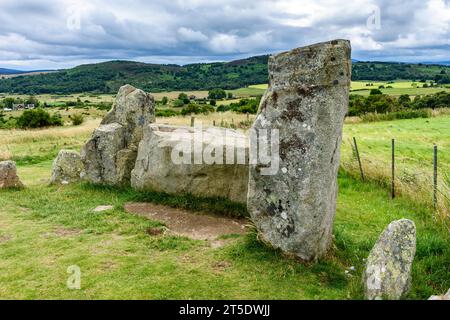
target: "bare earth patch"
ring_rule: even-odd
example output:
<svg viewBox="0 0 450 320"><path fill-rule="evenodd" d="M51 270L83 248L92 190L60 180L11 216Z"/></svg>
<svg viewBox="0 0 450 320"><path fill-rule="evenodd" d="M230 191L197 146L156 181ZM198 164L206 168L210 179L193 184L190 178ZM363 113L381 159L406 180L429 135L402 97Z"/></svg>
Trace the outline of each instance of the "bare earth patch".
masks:
<svg viewBox="0 0 450 320"><path fill-rule="evenodd" d="M12 236L6 235L0 235L0 244L6 243L7 242L11 240L12 240Z"/></svg>
<svg viewBox="0 0 450 320"><path fill-rule="evenodd" d="M82 232L81 230L72 229L68 229L61 227L55 227L53 231L52 232L48 232L42 235L46 238L51 237L68 237L77 236L83 233Z"/></svg>
<svg viewBox="0 0 450 320"><path fill-rule="evenodd" d="M233 234L245 234L247 221L243 219L236 219L205 214L196 214L185 210L173 208L165 206L148 203L127 203L124 207L126 212L138 215L153 220L159 221L165 224L171 233L197 240L205 240L212 241L213 246L218 243L227 242L217 239L223 236Z"/></svg>

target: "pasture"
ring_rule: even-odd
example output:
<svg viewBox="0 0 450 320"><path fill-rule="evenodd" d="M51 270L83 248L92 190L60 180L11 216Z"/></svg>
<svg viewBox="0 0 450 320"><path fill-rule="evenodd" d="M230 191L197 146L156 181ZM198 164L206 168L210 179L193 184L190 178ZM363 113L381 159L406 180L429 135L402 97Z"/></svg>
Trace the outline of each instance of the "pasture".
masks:
<svg viewBox="0 0 450 320"><path fill-rule="evenodd" d="M450 92L450 88L446 86L433 87L423 88L423 83L419 82L407 81L379 82L369 81L352 81L351 86L350 93L365 96L369 95L371 89L379 89L379 87L383 87L380 89L383 94L394 96L397 97L404 94L407 94L413 97L419 95L430 95L439 92L443 91ZM259 84L257 85L252 85L247 88L248 90L252 90L255 92L259 91L263 93L267 89L268 85L266 84Z"/></svg>
<svg viewBox="0 0 450 320"><path fill-rule="evenodd" d="M0 130L2 155L18 160L19 173L27 187L23 190L0 191L0 266L3 271L0 277L0 297L31 299L306 299L362 299L361 277L364 261L378 236L390 221L401 218L414 219L418 229L418 246L413 271L413 288L407 298L424 299L437 292L444 292L450 285L448 266L450 255L450 235L443 225L437 222L430 206L417 202L406 196L390 201L388 189L374 182L363 183L342 169L339 178L340 189L335 227L335 246L327 258L314 265L305 265L289 259L261 244L252 230L246 235L230 235L224 239L226 244L220 247L213 247L207 242L169 235L151 236L146 230L161 223L125 213L123 206L128 201L152 201L182 208L203 207L202 211L191 214L217 212L217 206L208 210L208 203L201 205L202 199L176 197L168 198L155 193L139 193L133 190L98 187L82 184L57 187L48 185L52 160L61 147L78 150L98 123L97 119L90 119L81 126L14 132ZM376 150L375 134L384 124L363 124L346 124L346 139L357 132L362 142L364 132L368 132L361 149L364 155L368 156L368 149L376 155L385 149L381 142ZM71 264L81 267L81 290L71 290L66 287L67 269ZM426 144L439 140L439 134L424 136L414 132L414 121L400 127L413 133L410 143L417 138L417 144L423 144L423 155L426 159ZM449 118L437 118L430 125L440 131L446 126ZM113 211L97 213L92 211L97 205L114 205ZM157 119L159 121L180 123L180 118ZM348 146L343 146L343 158L350 157ZM408 134L401 131L392 131L399 138ZM418 131L427 124L417 122ZM226 213L228 207L221 207L219 211ZM385 139L391 136L387 131Z"/></svg>
<svg viewBox="0 0 450 320"><path fill-rule="evenodd" d="M17 161L19 173L27 189L0 191L0 289L0 298L42 299L363 299L361 276L367 255L381 232L393 219L408 218L414 220L418 228L417 252L414 264L412 289L406 299L425 299L433 294L446 291L450 285L450 235L447 228L448 205L440 196L441 211L437 213L432 209L428 185L420 186L422 176L430 178L432 147L436 143L440 149L440 182L442 188L448 187L450 116L422 119L369 123L346 123L344 127L344 142L342 148L342 168L339 175L339 191L336 220L334 229L335 239L333 249L326 258L314 265L300 264L261 244L252 229L245 235L227 235L223 246L215 247L208 242L170 235L151 235L146 231L162 223L125 213L124 204L131 201L147 201L192 210L192 214L229 213L227 207L192 197L173 196L169 197L154 192L140 193L127 188L120 189L78 184L58 187L48 185L52 162L60 149L79 150L100 122L99 114L90 114L82 125L34 130L0 130L0 160L11 159ZM398 197L392 201L389 197L389 182L390 138L397 138L399 172ZM252 121L254 117L227 112L195 116L206 126ZM77 264L81 269L81 290L67 289L67 267ZM361 181L350 143L352 136L357 137L364 168L368 181ZM157 118L158 123L190 125L190 117ZM114 210L94 214L93 209L100 205L114 205ZM403 171L416 174L416 181Z"/></svg>

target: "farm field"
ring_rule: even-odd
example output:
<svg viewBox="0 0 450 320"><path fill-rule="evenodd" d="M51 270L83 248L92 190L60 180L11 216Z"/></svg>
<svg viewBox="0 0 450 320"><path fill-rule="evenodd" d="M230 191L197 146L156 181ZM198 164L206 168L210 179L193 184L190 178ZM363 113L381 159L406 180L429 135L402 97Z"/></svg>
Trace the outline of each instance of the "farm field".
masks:
<svg viewBox="0 0 450 320"><path fill-rule="evenodd" d="M381 88L382 93L385 94L397 97L404 94L407 94L411 96L422 95L430 95L439 92L443 91L450 92L450 87L441 87L423 88L423 83L418 82L406 81L385 82L363 81L352 81L351 88L351 94L356 94L366 96L370 95L370 89L378 89L380 86L384 86L385 88ZM266 84L259 84L257 85L253 85L248 87L249 90L259 90L262 92L267 89L268 85ZM389 86L393 88L386 88ZM371 86L367 86L368 83Z"/></svg>
<svg viewBox="0 0 450 320"><path fill-rule="evenodd" d="M77 101L78 98L83 102L88 101L92 103L99 103L106 102L111 103L115 100L115 95L109 94L92 94L87 93L83 94L58 95L54 94L46 94L34 95L40 102L54 105L63 104L67 102ZM12 94L0 94L0 99L9 98L18 98L23 100L28 98L30 95Z"/></svg>
<svg viewBox="0 0 450 320"><path fill-rule="evenodd" d="M391 137L397 138L399 173L406 169L428 175L431 171L432 144L436 143L440 149L440 173L449 172L449 166L450 116L440 116L435 118L369 123L345 123L342 153L342 169L339 176L340 187L335 228L335 246L329 256L315 265L305 265L286 258L257 241L255 234L250 230L247 235L228 235L224 246L212 247L208 242L167 235L151 236L145 231L161 223L126 213L123 207L129 201L147 201L189 209L202 207L191 214L218 212L227 213L227 206L202 204L202 199L179 197L166 197L156 193L139 193L129 189L113 189L80 184L60 187L48 186L52 161L61 148L79 150L99 122L99 118L91 115L82 125L36 130L0 130L0 160L10 158L17 161L19 174L27 186L25 190L0 191L0 267L3 271L0 276L0 298L43 299L314 299L359 299L363 297L361 279L365 259L380 233L393 219L408 218L414 220L418 229L417 252L413 268L413 287L407 299L425 299L437 292L445 292L450 285L450 235L443 222L438 221L430 203L413 197L406 191L394 200L389 200L389 189L381 181L389 174L390 142ZM223 121L229 124L247 120L245 116L229 112L195 116L206 126ZM366 174L373 182L361 183L349 141L353 136L357 137ZM81 290L70 290L66 288L67 268L74 264L81 268ZM158 123L190 125L190 117L157 118ZM101 213L91 212L98 205L114 205L114 210ZM449 183L441 175L441 183Z"/></svg>
<svg viewBox="0 0 450 320"><path fill-rule="evenodd" d="M442 87L422 88L423 83L408 81L382 82L363 81L353 81L351 87L351 93L366 96L370 95L370 89L376 89L380 86L385 86L384 89L379 89L385 94L398 97L403 94L407 94L413 97L417 95L429 95L443 91L450 92L450 87ZM41 102L56 106L63 105L68 102L80 101L91 104L108 103L112 103L116 96L112 94L92 94L86 93L84 94L56 95L46 94L34 96ZM263 95L268 86L267 84L258 84L234 90L225 90L229 93L232 93L234 98L221 101L217 103L227 105L233 102L237 102L241 98L248 98ZM171 100L176 100L182 91L170 91L172 92L164 92L152 93L156 100L161 100L164 96ZM208 97L208 91L203 90L199 91L183 91L189 96L193 95L198 99L203 99ZM22 95L0 94L0 99L9 98L18 98L23 100L27 99L30 95ZM391 85L392 88L385 88ZM371 83L371 87L366 85Z"/></svg>
<svg viewBox="0 0 450 320"><path fill-rule="evenodd" d="M83 102L96 103L112 103L115 99L115 94L91 94L85 93L87 94L54 95L47 94L39 95L34 95L40 102L55 105L62 104L79 100ZM171 100L176 100L181 92L186 93L188 96L193 95L199 99L208 98L208 91L201 90L199 91L180 91L162 92L152 93L156 101L157 100L161 100L164 96ZM240 88L242 89L231 90L227 90L227 92L231 92L235 97L244 98L261 94L261 90L248 88ZM9 98L18 98L23 100L27 99L29 95L0 94L0 99Z"/></svg>
<svg viewBox="0 0 450 320"><path fill-rule="evenodd" d="M341 166L355 175L359 175L359 168L354 155L352 138L356 137L364 171L367 178L389 185L391 173L391 140L395 138L396 167L397 175L396 180L397 192L402 192L414 199L432 205L433 175L433 149L435 144L438 148L438 196L441 215L450 227L450 115L441 116L423 119L415 119L368 123L344 124Z"/></svg>

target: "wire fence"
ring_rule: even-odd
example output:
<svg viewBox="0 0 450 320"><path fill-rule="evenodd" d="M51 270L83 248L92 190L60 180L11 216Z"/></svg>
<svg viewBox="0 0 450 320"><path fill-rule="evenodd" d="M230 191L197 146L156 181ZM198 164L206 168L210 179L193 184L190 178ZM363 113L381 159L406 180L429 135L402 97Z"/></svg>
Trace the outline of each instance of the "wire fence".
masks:
<svg viewBox="0 0 450 320"><path fill-rule="evenodd" d="M441 220L450 229L450 164L440 161L440 156L449 150L441 149L436 145L430 145L427 155L415 158L411 156L411 152L402 152L402 142L392 139L384 144L382 152L370 146L370 142L364 144L365 140L353 138L343 142L343 151L341 165L344 170L355 176L359 176L362 181L375 181L381 183L390 189L390 198L394 199L397 195L404 195L417 202L422 203L434 209L435 217ZM351 152L345 152L350 148Z"/></svg>

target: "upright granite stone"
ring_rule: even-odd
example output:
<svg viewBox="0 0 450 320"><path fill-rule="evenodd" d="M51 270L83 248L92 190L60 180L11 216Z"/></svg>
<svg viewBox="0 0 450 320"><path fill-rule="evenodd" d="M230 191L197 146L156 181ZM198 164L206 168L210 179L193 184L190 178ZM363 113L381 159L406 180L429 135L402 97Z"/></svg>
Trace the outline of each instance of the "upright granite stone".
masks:
<svg viewBox="0 0 450 320"><path fill-rule="evenodd" d="M76 182L80 180L80 176L83 169L83 164L82 164L80 155L78 152L70 150L61 150L53 163L52 169L51 184L65 184L72 183Z"/></svg>
<svg viewBox="0 0 450 320"><path fill-rule="evenodd" d="M384 231L379 238L371 251L367 261L366 268L363 277L365 292L365 298L369 300L378 300L382 299L397 300L404 296L410 290L412 265L416 250L416 229L414 221L403 219L392 222Z"/></svg>
<svg viewBox="0 0 450 320"><path fill-rule="evenodd" d="M265 167L259 163L250 165L248 201L249 212L262 237L273 246L304 261L313 261L324 255L330 247L332 240L332 230L336 207L337 183L337 173L339 165L343 123L348 108L351 73L351 48L348 40L337 40L296 49L270 57L269 62L269 87L261 102L257 117L252 129L259 135L262 129L279 130L279 169L277 173L267 175L261 170Z"/></svg>
<svg viewBox="0 0 450 320"><path fill-rule="evenodd" d="M24 187L17 174L17 170L15 162L11 161L4 161L0 162L0 189L17 188L22 188Z"/></svg>
<svg viewBox="0 0 450 320"><path fill-rule="evenodd" d="M191 194L201 197L223 197L235 202L246 203L246 198L248 182L248 145L246 136L234 130L214 127L205 129L152 124L146 127L143 139L140 144L135 168L132 172L131 183L132 187L139 190L149 189L174 194Z"/></svg>
<svg viewBox="0 0 450 320"><path fill-rule="evenodd" d="M105 117L101 123L100 127L95 130L92 137L83 148L81 152L81 156L84 167L82 175L83 179L96 184L102 184L118 186L129 184L130 180L131 172L134 167L137 154L138 145L143 136L143 130L145 126L155 121L154 110L155 112L154 99L151 95L144 92L129 85L124 85L119 91L112 109Z"/></svg>

